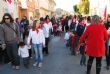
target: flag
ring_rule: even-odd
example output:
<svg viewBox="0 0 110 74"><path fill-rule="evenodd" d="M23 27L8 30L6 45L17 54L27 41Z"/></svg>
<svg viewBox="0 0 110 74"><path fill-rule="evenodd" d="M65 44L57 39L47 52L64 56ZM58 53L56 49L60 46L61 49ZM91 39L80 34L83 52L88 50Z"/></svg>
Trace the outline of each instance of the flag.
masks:
<svg viewBox="0 0 110 74"><path fill-rule="evenodd" d="M12 2L12 0L7 0L10 5Z"/></svg>
<svg viewBox="0 0 110 74"><path fill-rule="evenodd" d="M103 17L104 15L104 20L106 20L107 14L107 5L104 10L104 14Z"/></svg>

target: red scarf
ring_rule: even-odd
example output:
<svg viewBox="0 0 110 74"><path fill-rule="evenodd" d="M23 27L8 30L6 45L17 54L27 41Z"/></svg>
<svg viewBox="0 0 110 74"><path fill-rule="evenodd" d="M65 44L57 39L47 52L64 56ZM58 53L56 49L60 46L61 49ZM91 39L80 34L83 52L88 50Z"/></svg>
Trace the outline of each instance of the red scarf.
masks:
<svg viewBox="0 0 110 74"><path fill-rule="evenodd" d="M39 33L39 29L37 28L36 27L36 32Z"/></svg>
<svg viewBox="0 0 110 74"><path fill-rule="evenodd" d="M44 21L40 23L41 27L42 29L45 22Z"/></svg>

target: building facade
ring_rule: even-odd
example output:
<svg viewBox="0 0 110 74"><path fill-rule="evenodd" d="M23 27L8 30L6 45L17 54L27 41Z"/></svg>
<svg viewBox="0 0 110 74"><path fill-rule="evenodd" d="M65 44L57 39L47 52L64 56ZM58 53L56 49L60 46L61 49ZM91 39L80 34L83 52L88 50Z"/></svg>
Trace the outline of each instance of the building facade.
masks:
<svg viewBox="0 0 110 74"><path fill-rule="evenodd" d="M6 1L8 0L0 0L0 14L1 18L0 16L0 22L4 13L9 13L13 16L14 20L17 16L18 18L18 12L17 8L18 8L17 0L12 0L12 2L10 3ZM16 12L15 13L15 11L16 11Z"/></svg>
<svg viewBox="0 0 110 74"><path fill-rule="evenodd" d="M31 17L36 17L35 11L36 7L35 3L36 5L36 1L34 0L19 0L18 13L19 11L19 18L23 18L21 17L26 16L29 20L30 18Z"/></svg>
<svg viewBox="0 0 110 74"><path fill-rule="evenodd" d="M55 8L56 4L54 0L49 0L49 4L50 16L54 16L55 14Z"/></svg>
<svg viewBox="0 0 110 74"><path fill-rule="evenodd" d="M55 8L56 4L54 0L37 0L38 2L39 8L38 12L39 10L40 17L45 17L46 15L53 16L55 11Z"/></svg>
<svg viewBox="0 0 110 74"><path fill-rule="evenodd" d="M12 0L12 3L11 4L6 1L8 0L0 0L0 16L3 16L4 13L9 12L14 18L18 18L22 19L23 16L25 16L29 19L31 17L37 18L44 17L47 15L52 16L53 16L53 15L55 11L55 5L56 5L54 0ZM0 21L1 19L3 17L0 17Z"/></svg>

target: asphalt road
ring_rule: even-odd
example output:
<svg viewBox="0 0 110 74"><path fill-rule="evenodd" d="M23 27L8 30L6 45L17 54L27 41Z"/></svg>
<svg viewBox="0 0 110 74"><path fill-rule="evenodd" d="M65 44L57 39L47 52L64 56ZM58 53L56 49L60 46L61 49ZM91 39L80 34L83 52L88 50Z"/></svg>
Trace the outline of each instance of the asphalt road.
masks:
<svg viewBox="0 0 110 74"><path fill-rule="evenodd" d="M85 71L86 71L86 67L84 66L80 66L79 61L80 63L80 57L81 57L80 55L74 56L73 57L70 53L70 50L69 49L65 47L65 41L59 37L55 37L51 39L49 46L49 55L45 57L44 56L43 67L40 69L36 68L38 67L33 67L32 65L34 62L32 58L31 61L30 67L29 69L25 69L21 64L20 70L14 70L12 69L10 64L8 64L0 66L0 74L86 74ZM110 69L108 72L105 68L105 57L102 62L103 63L102 66L101 74L110 74ZM92 67L91 74L95 74L96 70L95 72L96 69L95 68L95 61L94 59L94 63Z"/></svg>

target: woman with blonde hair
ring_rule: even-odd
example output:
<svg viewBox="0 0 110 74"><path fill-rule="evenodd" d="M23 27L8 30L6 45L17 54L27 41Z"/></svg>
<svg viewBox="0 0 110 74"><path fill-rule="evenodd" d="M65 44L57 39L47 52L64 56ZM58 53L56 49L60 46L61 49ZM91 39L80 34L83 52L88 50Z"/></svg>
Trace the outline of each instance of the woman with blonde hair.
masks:
<svg viewBox="0 0 110 74"><path fill-rule="evenodd" d="M108 39L108 34L106 29L104 25L101 24L98 16L96 15L95 14L92 18L91 23L91 25L89 25L81 37L79 43L78 48L80 44L84 41L85 41L86 45L86 53L89 57L87 65L87 73L85 74L90 74L91 69L94 58L96 58L96 74L100 74L101 66L102 57L105 56L105 41L109 40Z"/></svg>
<svg viewBox="0 0 110 74"><path fill-rule="evenodd" d="M35 20L33 23L32 29L30 29L28 38L27 43L29 45L32 38L32 45L35 52L35 64L34 62L33 66L37 66L37 64L39 68L42 67L43 57L42 49L44 45L45 48L45 38L43 33L43 29L42 31L39 27L40 26L39 21Z"/></svg>

